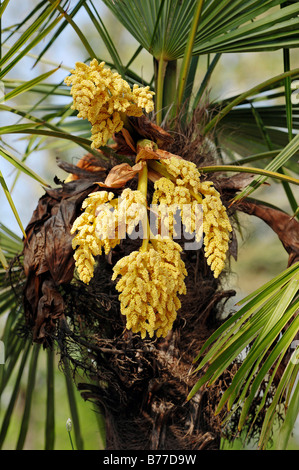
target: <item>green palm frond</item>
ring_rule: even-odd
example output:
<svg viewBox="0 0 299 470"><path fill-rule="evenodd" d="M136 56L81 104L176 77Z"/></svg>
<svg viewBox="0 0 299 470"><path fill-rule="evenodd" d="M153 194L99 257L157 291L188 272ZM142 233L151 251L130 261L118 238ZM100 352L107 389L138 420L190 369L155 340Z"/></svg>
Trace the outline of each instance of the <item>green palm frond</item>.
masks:
<svg viewBox="0 0 299 470"><path fill-rule="evenodd" d="M272 8L283 4L283 0L276 0L263 2L234 0L229 2L225 0L205 0L194 44L193 54L205 54L219 52L240 52L262 50L272 50L277 48L297 46L296 32L299 27L299 21L296 17L299 11L299 7L297 3L276 11L272 14L268 14L263 18L255 19ZM110 8L118 19L146 50L158 59L162 56L168 61L182 58L187 44L187 40L197 3L191 0L173 1L146 0L142 2L135 0L126 0L114 2L104 0L105 5Z"/></svg>
<svg viewBox="0 0 299 470"><path fill-rule="evenodd" d="M62 17L61 15L56 17L52 23L43 30L40 30L42 24L56 8L59 4L59 0L57 0L54 4L47 7L40 16L37 17L32 23L14 43L9 49L6 54L3 55L0 60L0 79L2 80L13 67L32 49L49 34L49 33L58 23Z"/></svg>
<svg viewBox="0 0 299 470"><path fill-rule="evenodd" d="M250 152L260 153L277 149L281 149L289 142L288 121L288 113L285 103L285 93L284 80L278 79L277 83L270 80L270 84L265 86L260 83L260 92L255 88L252 90L219 102L213 103L214 109L212 114L213 118L218 114L219 118L223 109L230 107L229 112L223 116L217 125L217 136L222 148L226 148L231 150L242 157L248 157ZM293 137L298 130L298 103L291 104L291 129ZM296 83L297 74L290 71L293 76L286 77L291 79ZM290 83L291 93L297 93Z"/></svg>
<svg viewBox="0 0 299 470"><path fill-rule="evenodd" d="M255 416L255 420L263 408L278 368L291 346L296 337L299 327L299 320L296 314L299 306L298 294L299 290L299 263L296 263L282 273L238 303L242 307L224 323L209 339L204 345L196 358L195 362L202 358L195 371L203 370L207 364L207 369L189 394L189 399L205 384L210 385L216 381L231 363L237 360L239 355L243 353L245 357L220 401L217 409L219 413L226 404L229 413L240 411L239 428L240 432L245 424L251 404L259 392L262 382L267 381L267 387ZM286 389L291 396L292 379L298 372L298 361L290 360L285 370L264 422L264 427L260 439L260 446L265 447L268 442L277 404L284 402Z"/></svg>
<svg viewBox="0 0 299 470"><path fill-rule="evenodd" d="M283 167L286 163L288 161L292 158L294 154L298 152L299 148L299 135L297 134L284 148L279 154L272 159L270 163L269 162L263 170L270 171L275 171ZM251 182L249 186L239 193L235 200L237 200L250 195L257 188L266 181L267 177L259 176Z"/></svg>
<svg viewBox="0 0 299 470"><path fill-rule="evenodd" d="M43 365L45 361L47 372L45 418L45 450L53 450L55 446L55 400L54 396L55 384L54 363L56 368L55 350L43 351L40 345L36 344L32 347L31 339L21 334L24 327L24 314L21 300L23 287L26 280L22 265L23 240L4 225L0 223L0 245L10 271L4 268L0 269L0 318L7 314L7 319L0 339L5 348L5 363L0 365L0 399L5 393L9 403L2 414L0 430L0 449L4 448L12 418L16 408L22 379L26 381L26 392L16 445L17 450L23 450L27 437L34 403L35 383L38 376L45 366ZM85 448L81 432L81 426L73 381L69 372L66 376L65 385L70 411L75 433L75 445L78 450ZM25 375L28 368L27 379ZM18 262L13 261L17 258Z"/></svg>

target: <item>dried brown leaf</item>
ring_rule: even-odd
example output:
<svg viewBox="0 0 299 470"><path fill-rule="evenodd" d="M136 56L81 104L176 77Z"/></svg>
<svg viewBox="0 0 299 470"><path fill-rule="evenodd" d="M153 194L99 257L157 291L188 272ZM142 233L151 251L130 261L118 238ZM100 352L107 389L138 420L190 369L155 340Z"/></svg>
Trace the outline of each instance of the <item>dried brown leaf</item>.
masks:
<svg viewBox="0 0 299 470"><path fill-rule="evenodd" d="M256 175L255 174L247 173L238 173L230 177L225 177L219 178L218 183L219 186L225 190L240 191L244 189L248 184L250 184Z"/></svg>
<svg viewBox="0 0 299 470"><path fill-rule="evenodd" d="M138 153L136 157L136 162L149 160L152 159L160 159L160 158L156 151L148 148L142 148Z"/></svg>
<svg viewBox="0 0 299 470"><path fill-rule="evenodd" d="M167 159L173 157L175 157L181 159L183 158L180 156L167 151L159 148L159 149L156 150L157 155L158 153L159 159Z"/></svg>
<svg viewBox="0 0 299 470"><path fill-rule="evenodd" d="M148 170L148 179L154 183L161 178L161 174L157 172L150 168Z"/></svg>
<svg viewBox="0 0 299 470"><path fill-rule="evenodd" d="M168 145L173 141L173 137L166 131L164 129L148 119L144 114L140 117L129 117L129 121L131 126L133 127L136 132L140 137L138 138L145 138L153 141L158 144L159 148L163 148Z"/></svg>
<svg viewBox="0 0 299 470"><path fill-rule="evenodd" d="M102 172L106 172L106 168L102 167L98 158L92 154L86 154L80 159L76 165L71 164L66 162L57 161L58 165L63 169L69 173L70 173L66 181L68 182L80 179L80 178L93 176L96 174L101 174ZM99 150L99 158L101 152Z"/></svg>
<svg viewBox="0 0 299 470"><path fill-rule="evenodd" d="M142 139L148 139L156 143L159 148L164 148L173 141L173 137L165 130L148 119L144 114L140 117L128 117L129 124L132 129L129 134L124 128L113 136L113 138L116 144L113 148L117 154L136 155L135 142Z"/></svg>
<svg viewBox="0 0 299 470"><path fill-rule="evenodd" d="M128 146L134 152L132 153L136 153L136 150L133 138L131 136L128 130L124 128L122 128L121 133L123 134L125 141Z"/></svg>
<svg viewBox="0 0 299 470"><path fill-rule="evenodd" d="M64 304L58 286L69 283L72 279L75 265L73 256L71 229L73 222L80 212L83 200L92 192L99 189L97 185L86 181L75 180L58 188L47 189L45 193L40 199L26 230L27 237L24 241L24 270L26 277L23 295L24 308L26 324L33 330L33 341L46 344L50 339L56 320L64 316Z"/></svg>
<svg viewBox="0 0 299 470"><path fill-rule="evenodd" d="M124 187L126 183L136 176L143 168L146 162L141 161L132 166L127 163L123 163L112 168L104 182L98 182L97 184L102 187L111 188L119 188Z"/></svg>

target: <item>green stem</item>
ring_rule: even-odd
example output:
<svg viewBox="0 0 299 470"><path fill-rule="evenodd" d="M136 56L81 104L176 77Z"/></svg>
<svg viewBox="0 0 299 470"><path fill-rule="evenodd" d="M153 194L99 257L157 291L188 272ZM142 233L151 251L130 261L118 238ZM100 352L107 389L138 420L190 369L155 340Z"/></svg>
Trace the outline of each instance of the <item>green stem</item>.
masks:
<svg viewBox="0 0 299 470"><path fill-rule="evenodd" d="M183 97L184 109L184 114L188 114L190 99L193 89L195 77L199 61L199 57L198 55L196 56L192 56L190 63L190 65L187 79Z"/></svg>
<svg viewBox="0 0 299 470"><path fill-rule="evenodd" d="M295 69L285 73L280 74L265 81L245 92L240 95L232 101L219 112L205 127L203 133L205 135L214 127L218 124L220 120L230 112L234 107L238 105L244 101L250 96L254 95L258 93L265 88L274 84L288 77L299 74L299 68Z"/></svg>
<svg viewBox="0 0 299 470"><path fill-rule="evenodd" d="M0 246L0 262L5 270L8 269L9 266L4 254Z"/></svg>
<svg viewBox="0 0 299 470"><path fill-rule="evenodd" d="M21 380L27 360L31 346L30 342L28 342L23 352L22 359L18 367L17 375L15 380L13 389L8 406L7 405L5 415L1 424L0 439L0 449L2 449L3 443L7 435L8 430L9 426L12 421L11 417L20 391L20 386Z"/></svg>
<svg viewBox="0 0 299 470"><path fill-rule="evenodd" d="M138 185L137 190L139 191L147 198L148 176L148 171L147 164L146 162L141 172L139 173L138 178ZM150 236L149 223L148 217L146 215L146 226L143 226L143 242L141 248L139 250L143 252L147 250Z"/></svg>
<svg viewBox="0 0 299 470"><path fill-rule="evenodd" d="M292 92L291 87L291 80L289 76L285 80L285 93L286 113L286 117L288 133L289 143L293 137L293 126L292 105L291 96ZM290 205L294 213L296 213L298 206L297 202L292 190L286 181L283 186ZM289 49L285 48L283 50L283 54L284 72L288 72L290 69L290 53ZM283 167L278 170L283 174L285 174Z"/></svg>
<svg viewBox="0 0 299 470"><path fill-rule="evenodd" d="M57 5L56 6L56 7L72 27L77 34L82 43L85 47L86 50L89 55L90 58L96 58L97 56L96 52L93 49L87 40L86 37L77 25L73 20L71 16L67 14L67 13L61 6ZM53 5L55 0L54 0L48 0L50 1Z"/></svg>
<svg viewBox="0 0 299 470"><path fill-rule="evenodd" d="M292 128L293 128L292 117L292 108L291 93L292 95L291 86L291 81L290 77L286 77L285 80L285 92L286 112L287 124L289 141L291 141L293 137ZM290 70L290 53L289 49L283 49L284 72L289 72Z"/></svg>
<svg viewBox="0 0 299 470"><path fill-rule="evenodd" d="M165 110L165 113L168 113L169 119L173 119L175 116L175 108L174 103L176 94L177 82L177 60L173 60L168 62L167 63L164 80L163 105L163 110Z"/></svg>
<svg viewBox="0 0 299 470"><path fill-rule="evenodd" d="M72 450L74 450L73 441L72 440L71 433L69 430L68 433L69 437Z"/></svg>
<svg viewBox="0 0 299 470"><path fill-rule="evenodd" d="M156 107L156 121L157 125L161 125L162 120L163 116L163 97L164 83L165 73L167 65L167 61L164 60L163 55L158 59L158 67L156 83Z"/></svg>
<svg viewBox="0 0 299 470"><path fill-rule="evenodd" d="M264 152L248 156L238 160L236 160L236 163L238 163L241 165L245 163L247 163L260 160L265 159L271 158L276 156L283 150L281 148L271 151Z"/></svg>
<svg viewBox="0 0 299 470"><path fill-rule="evenodd" d="M32 354L30 362L28 377L26 395L26 400L22 420L19 436L17 443L16 450L21 450L23 449L29 425L29 421L32 401L36 375L38 357L40 349L40 345L35 344L33 348Z"/></svg>
<svg viewBox="0 0 299 470"><path fill-rule="evenodd" d="M55 424L54 401L54 352L51 350L47 350L47 394L46 415L45 438L45 450L53 450L55 441Z"/></svg>
<svg viewBox="0 0 299 470"><path fill-rule="evenodd" d="M13 213L25 239L27 237L26 233L24 229L19 215L12 198L10 192L8 188L1 172L0 170L0 184L2 187L5 195Z"/></svg>
<svg viewBox="0 0 299 470"><path fill-rule="evenodd" d="M221 172L225 171L240 172L250 173L273 178L282 181L287 181L294 184L299 185L299 179L284 175L277 172L270 171L257 168L248 167L233 165L216 165L214 166L199 167L199 171L204 173L209 172Z"/></svg>
<svg viewBox="0 0 299 470"><path fill-rule="evenodd" d="M65 378L68 397L71 415L74 426L75 438L78 451L79 450L83 450L84 446L83 441L81 434L80 428L79 417L74 389L73 383L71 375L70 368L68 360L65 357L63 360L65 370L64 371Z"/></svg>
<svg viewBox="0 0 299 470"><path fill-rule="evenodd" d="M3 343L6 345L5 350L5 360L9 359L8 364L1 365L0 372L1 372L0 377L1 380L0 385L0 396L2 395L3 391L7 385L15 367L21 353L24 348L24 340L21 340L17 337L16 341L15 339L17 334L14 327L9 333L6 340L4 338ZM7 328L5 325L5 330Z"/></svg>
<svg viewBox="0 0 299 470"><path fill-rule="evenodd" d="M147 181L148 173L147 166L146 163L144 167L142 170L139 174L138 181L138 185L137 190L139 190L146 198L147 192Z"/></svg>
<svg viewBox="0 0 299 470"><path fill-rule="evenodd" d="M198 0L195 10L187 42L179 77L177 97L176 103L177 113L178 113L181 107L183 98L191 60L195 38L197 33L199 21L201 16L204 0Z"/></svg>
<svg viewBox="0 0 299 470"><path fill-rule="evenodd" d="M173 181L175 181L175 177L169 174L169 173L165 167L162 164L155 160L149 160L148 162L148 166L153 170L163 176Z"/></svg>
<svg viewBox="0 0 299 470"><path fill-rule="evenodd" d="M288 182L286 181L282 181L283 186L290 205L292 210L297 218L298 218L297 209L298 209L298 205L292 190L290 187ZM284 168L281 168L277 171L279 171L279 173L285 176L287 176Z"/></svg>

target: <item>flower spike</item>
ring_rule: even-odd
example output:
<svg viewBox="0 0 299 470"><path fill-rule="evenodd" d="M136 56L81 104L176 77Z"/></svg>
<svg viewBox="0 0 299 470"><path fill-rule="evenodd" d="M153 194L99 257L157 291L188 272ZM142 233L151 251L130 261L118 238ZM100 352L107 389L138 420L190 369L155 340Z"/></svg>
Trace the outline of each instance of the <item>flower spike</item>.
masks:
<svg viewBox="0 0 299 470"><path fill-rule="evenodd" d="M93 59L89 66L81 62L77 62L74 70L71 70L71 75L65 78L64 82L71 87L71 94L73 97L73 102L72 109L77 110L79 118L87 119L92 125L91 147L96 149L105 145L112 136L123 128L126 116L142 116L144 110L149 114L154 108L153 97L154 93L148 87L139 87L136 83L131 91L131 87L117 72L112 72L110 68L105 67L105 62L98 63L97 59Z"/></svg>

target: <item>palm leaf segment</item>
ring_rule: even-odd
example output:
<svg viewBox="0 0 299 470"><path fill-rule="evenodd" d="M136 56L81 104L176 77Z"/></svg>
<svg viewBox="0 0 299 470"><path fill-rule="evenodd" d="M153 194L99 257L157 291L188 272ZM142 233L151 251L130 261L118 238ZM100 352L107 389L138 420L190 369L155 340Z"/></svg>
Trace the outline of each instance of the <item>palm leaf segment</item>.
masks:
<svg viewBox="0 0 299 470"><path fill-rule="evenodd" d="M299 11L298 2L269 14L270 8L283 4L283 0L258 1L224 0L206 0L203 5L200 21L194 43L193 55L220 52L244 52L277 49L283 47L297 47L298 42L299 22L297 15ZM146 50L158 59L162 56L168 61L182 58L186 48L186 42L194 14L197 2L190 0L177 1L163 0L145 0L141 2L134 0L126 0L119 2L103 1L110 8L118 19ZM265 14L267 15L255 21L256 17Z"/></svg>

